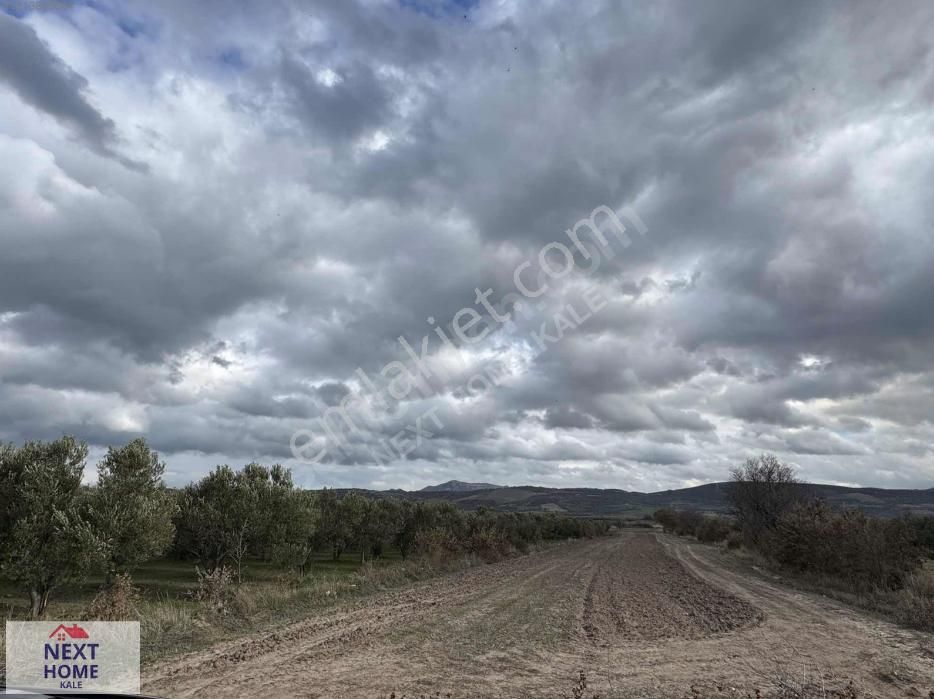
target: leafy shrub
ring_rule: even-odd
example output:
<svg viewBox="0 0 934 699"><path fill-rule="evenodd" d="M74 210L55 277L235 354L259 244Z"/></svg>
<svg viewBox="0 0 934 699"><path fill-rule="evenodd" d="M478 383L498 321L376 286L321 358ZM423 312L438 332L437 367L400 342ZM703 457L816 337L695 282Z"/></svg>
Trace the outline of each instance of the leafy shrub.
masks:
<svg viewBox="0 0 934 699"><path fill-rule="evenodd" d="M434 564L441 565L445 564L457 555L459 551L458 541L448 530L437 527L431 529L418 532L415 537L413 548L417 555L425 557Z"/></svg>
<svg viewBox="0 0 934 699"><path fill-rule="evenodd" d="M705 516L697 528L695 534L699 541L707 543L717 543L726 540L731 531L730 523L722 517L712 516Z"/></svg>
<svg viewBox="0 0 934 699"><path fill-rule="evenodd" d="M705 518L701 513L694 511L681 511L664 508L655 512L653 516L655 520L661 524L666 532L674 533L680 536L698 536L698 531L705 523Z"/></svg>
<svg viewBox="0 0 934 699"><path fill-rule="evenodd" d="M668 508L662 508L657 510L653 514L653 519L661 525L666 532L674 532L678 519L678 513L672 509Z"/></svg>
<svg viewBox="0 0 934 699"><path fill-rule="evenodd" d="M909 527L903 519L874 519L857 510L835 511L823 502L818 501L805 505L797 505L781 517L772 535L770 549L775 560L781 565L792 570L829 576L844 580L855 589L866 592L875 588L899 589L910 574L919 568L920 559Z"/></svg>
<svg viewBox="0 0 934 699"><path fill-rule="evenodd" d="M695 536L697 531L703 520L703 516L701 513L692 511L683 511L678 513L678 517L675 529L675 533L681 536Z"/></svg>
<svg viewBox="0 0 934 699"><path fill-rule="evenodd" d="M486 562L494 562L508 556L511 552L512 548L503 532L492 526L484 526L472 532L466 543L466 551L476 555Z"/></svg>
<svg viewBox="0 0 934 699"><path fill-rule="evenodd" d="M919 547L922 548L928 557L934 557L934 517L928 516L910 516L906 518L906 522L912 530L914 539Z"/></svg>

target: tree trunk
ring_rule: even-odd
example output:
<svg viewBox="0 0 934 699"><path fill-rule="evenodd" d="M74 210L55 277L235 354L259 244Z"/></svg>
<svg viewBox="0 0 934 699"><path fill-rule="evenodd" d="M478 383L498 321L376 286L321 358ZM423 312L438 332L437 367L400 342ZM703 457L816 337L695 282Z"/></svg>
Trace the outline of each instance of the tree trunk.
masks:
<svg viewBox="0 0 934 699"><path fill-rule="evenodd" d="M30 595L30 618L36 619L41 617L45 613L48 603L50 591L48 589L32 588L29 593Z"/></svg>
<svg viewBox="0 0 934 699"><path fill-rule="evenodd" d="M248 552L247 549L246 532L242 529L238 535L238 539L236 544L234 553L236 565L237 583L242 585L242 577L243 561Z"/></svg>

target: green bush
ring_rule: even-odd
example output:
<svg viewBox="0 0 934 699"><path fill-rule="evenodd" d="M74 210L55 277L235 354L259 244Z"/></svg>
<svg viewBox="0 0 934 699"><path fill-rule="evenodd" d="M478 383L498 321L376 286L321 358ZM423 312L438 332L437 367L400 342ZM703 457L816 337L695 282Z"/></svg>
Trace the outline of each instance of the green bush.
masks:
<svg viewBox="0 0 934 699"><path fill-rule="evenodd" d="M914 539L917 544L925 553L929 557L934 557L934 517L930 516L919 516L913 515L906 518L906 522L912 530Z"/></svg>
<svg viewBox="0 0 934 699"><path fill-rule="evenodd" d="M486 525L472 532L465 547L468 552L476 555L485 561L492 562L508 556L513 550L503 531L494 526Z"/></svg>
<svg viewBox="0 0 934 699"><path fill-rule="evenodd" d="M704 542L718 542L724 539L729 530L729 524L722 518L715 516L707 516L695 511L680 511L667 508L662 508L654 513L653 518L662 525L665 531L682 536L693 536Z"/></svg>
<svg viewBox="0 0 934 699"><path fill-rule="evenodd" d="M696 535L699 541L707 543L717 543L726 540L731 531L730 523L725 518L714 516L705 516L696 530Z"/></svg>
<svg viewBox="0 0 934 699"><path fill-rule="evenodd" d="M414 539L413 549L416 554L429 560L436 565L443 565L455 557L460 551L460 547L455 537L446 529L439 527L418 531Z"/></svg>

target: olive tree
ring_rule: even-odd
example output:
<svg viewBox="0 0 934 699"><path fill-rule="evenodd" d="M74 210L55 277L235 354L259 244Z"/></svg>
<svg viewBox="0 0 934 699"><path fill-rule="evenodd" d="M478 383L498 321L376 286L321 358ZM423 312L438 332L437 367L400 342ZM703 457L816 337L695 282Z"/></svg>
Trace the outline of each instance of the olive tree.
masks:
<svg viewBox="0 0 934 699"><path fill-rule="evenodd" d="M249 556L275 560L300 571L304 570L313 550L312 542L317 522L312 499L302 496L294 488L290 472L279 465L269 468L252 462L237 473L227 466L219 466L204 478L186 488L181 500L176 522L177 529L176 552L197 559L210 571L228 562L232 567L238 582L242 582L244 563Z"/></svg>
<svg viewBox="0 0 934 699"><path fill-rule="evenodd" d="M275 509L271 511L272 559L280 565L297 573L300 577L304 577L310 564L317 540L317 531L319 520L319 514L314 493L302 490L290 490Z"/></svg>
<svg viewBox="0 0 934 699"><path fill-rule="evenodd" d="M403 502L400 504L399 521L395 533L393 542L400 552L403 559L407 558L412 551L419 533L430 530L434 523L434 509L431 504Z"/></svg>
<svg viewBox="0 0 934 699"><path fill-rule="evenodd" d="M177 536L176 546L180 554L195 557L210 573L229 560L242 564L245 555L253 521L253 504L247 496L249 491L241 487L242 480L228 465L219 466L199 481L187 486L181 498L176 519Z"/></svg>
<svg viewBox="0 0 934 699"><path fill-rule="evenodd" d="M91 521L89 502L81 483L87 452L87 445L67 436L51 442L28 442L21 447L3 446L0 450L0 554L6 576L24 588L30 599L29 615L35 618L44 615L52 592L65 583L81 580L101 565L105 556L105 546L95 531Z"/></svg>
<svg viewBox="0 0 934 699"><path fill-rule="evenodd" d="M290 471L278 464L270 468L257 463L249 463L236 476L237 485L245 518L248 525L247 530L248 538L245 542L246 548L251 555L268 560L274 557L274 550L286 535L292 541L293 533L286 528L287 513L298 507L292 496L295 491ZM300 516L301 512L296 509L295 514Z"/></svg>
<svg viewBox="0 0 934 699"><path fill-rule="evenodd" d="M346 507L338 497L334 490L325 488L318 493L317 502L317 507L319 514L319 521L316 537L319 547L330 550L333 560L337 561L345 550L353 543L352 522L344 514Z"/></svg>
<svg viewBox="0 0 934 699"><path fill-rule="evenodd" d="M166 490L162 478L165 468L157 453L150 449L145 440L139 438L120 448L110 448L98 467L98 481L93 497L94 521L107 546L107 573L109 582L118 574L126 573L139 564L164 553L172 543L175 530L172 520L176 507L175 501Z"/></svg>
<svg viewBox="0 0 934 699"><path fill-rule="evenodd" d="M366 559L366 548L369 542L368 533L365 525L368 514L372 506L371 501L355 491L351 491L340 499L338 508L339 526L345 537L345 545L358 549L361 554L361 561Z"/></svg>
<svg viewBox="0 0 934 699"><path fill-rule="evenodd" d="M402 512L400 504L396 500L389 499L368 500L364 515L359 524L359 541L362 561L368 556L374 559L379 558L383 555L385 548L397 539L397 535L402 525Z"/></svg>

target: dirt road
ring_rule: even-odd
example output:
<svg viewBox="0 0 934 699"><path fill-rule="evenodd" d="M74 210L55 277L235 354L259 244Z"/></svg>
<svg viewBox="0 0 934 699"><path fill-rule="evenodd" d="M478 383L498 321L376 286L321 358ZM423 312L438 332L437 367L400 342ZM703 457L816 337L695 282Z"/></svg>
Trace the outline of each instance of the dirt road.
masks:
<svg viewBox="0 0 934 699"><path fill-rule="evenodd" d="M851 680L859 696L926 697L934 687L934 637L904 630L815 595L802 593L741 570L717 550L646 532L633 532L618 537L564 545L535 554L421 583L405 590L382 593L267 634L233 642L152 668L144 678L144 691L166 697L387 697L444 696L570 697L582 670L588 685L582 696L620 697L740 696L759 687L766 697L780 680L795 685L806 679L843 692Z"/></svg>

